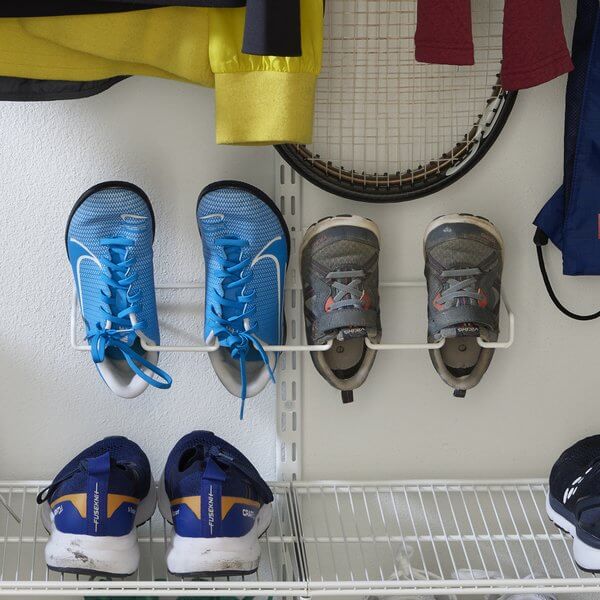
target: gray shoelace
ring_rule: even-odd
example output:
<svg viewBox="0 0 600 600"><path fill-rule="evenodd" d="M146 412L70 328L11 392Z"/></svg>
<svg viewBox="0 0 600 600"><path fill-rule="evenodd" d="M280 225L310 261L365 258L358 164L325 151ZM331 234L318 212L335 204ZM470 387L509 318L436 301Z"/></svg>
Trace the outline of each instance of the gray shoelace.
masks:
<svg viewBox="0 0 600 600"><path fill-rule="evenodd" d="M363 288L362 283L365 277L364 271L360 270L351 270L347 271L338 271L327 273L326 278L332 282L331 286L335 292L333 296L333 302L330 306L331 310L350 307L357 309L362 309L362 304ZM344 283L345 280L350 280L348 283Z"/></svg>
<svg viewBox="0 0 600 600"><path fill-rule="evenodd" d="M457 269L442 271L441 276L448 280L448 288L440 294L440 304L444 305L444 308L448 308L453 305L458 305L459 303L454 301L464 298L479 301L484 299L484 295L479 290L477 277L481 275L481 270L478 268L467 268L463 269Z"/></svg>

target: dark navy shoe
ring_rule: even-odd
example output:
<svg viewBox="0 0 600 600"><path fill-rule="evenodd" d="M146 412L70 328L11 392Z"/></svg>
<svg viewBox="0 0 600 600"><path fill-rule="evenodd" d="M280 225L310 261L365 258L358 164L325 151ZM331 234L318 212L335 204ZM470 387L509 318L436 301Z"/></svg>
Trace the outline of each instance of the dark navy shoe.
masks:
<svg viewBox="0 0 600 600"><path fill-rule="evenodd" d="M573 549L574 559L583 570L600 573L600 434L581 440L563 452L551 471L547 501L547 514L556 525L574 537Z"/></svg>
<svg viewBox="0 0 600 600"><path fill-rule="evenodd" d="M260 557L259 538L271 523L273 495L269 487L246 457L229 443L207 431L196 431L185 436L176 445L169 455L159 489L159 507L164 518L174 525L174 530L167 552L167 564L169 572L181 576L249 575L257 570Z"/></svg>
<svg viewBox="0 0 600 600"><path fill-rule="evenodd" d="M37 502L42 505L42 520L50 535L45 551L46 562L50 569L68 573L97 574L124 576L132 574L137 570L140 556L135 528L151 518L156 508L156 490L147 457L137 444L123 437L108 437L87 448L66 465L58 474L51 485L38 495Z"/></svg>

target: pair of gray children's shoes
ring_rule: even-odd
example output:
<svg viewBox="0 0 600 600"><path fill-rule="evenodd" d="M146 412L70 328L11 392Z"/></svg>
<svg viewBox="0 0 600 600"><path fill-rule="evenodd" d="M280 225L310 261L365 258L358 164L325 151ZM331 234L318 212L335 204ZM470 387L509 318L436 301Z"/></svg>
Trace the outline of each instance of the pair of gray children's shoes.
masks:
<svg viewBox="0 0 600 600"><path fill-rule="evenodd" d="M330 345L329 350L312 352L311 357L319 373L335 388L341 391L344 403L353 401L353 391L364 383L373 365L377 351L373 346L380 342L382 334L380 312L378 263L380 248L380 234L377 225L371 220L358 216L343 215L326 218L312 225L305 234L300 253L307 341L311 345ZM484 218L463 214L438 217L427 228L424 240L425 270L428 292L428 342L445 342L440 348L430 350L431 360L444 382L453 388L456 396L463 397L467 390L477 385L489 366L494 350L481 347L478 340L493 342L498 340L501 280L503 261L503 243L501 235L493 224Z"/></svg>

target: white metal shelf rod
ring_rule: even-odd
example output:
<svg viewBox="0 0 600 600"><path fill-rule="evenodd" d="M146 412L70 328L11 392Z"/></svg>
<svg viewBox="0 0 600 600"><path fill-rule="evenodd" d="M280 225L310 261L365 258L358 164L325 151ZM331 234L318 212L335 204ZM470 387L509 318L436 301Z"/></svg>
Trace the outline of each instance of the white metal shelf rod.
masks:
<svg viewBox="0 0 600 600"><path fill-rule="evenodd" d="M141 345L144 350L153 352L194 353L209 353L216 352L220 347L218 340L209 345L182 346L174 345L152 345L142 338ZM369 349L380 351L419 350L431 350L440 349L446 344L446 338L434 343L374 343L366 338L365 343ZM497 342L486 342L478 336L477 341L480 347L492 349L508 349L513 345L515 337L515 318L504 293L501 294L501 299L509 321L509 333L507 341ZM264 350L271 352L326 352L332 348L334 342L331 340L325 344L313 345L306 344L300 345L265 345ZM77 342L77 295L74 289L71 316L71 345L75 350L86 352L90 350L90 345ZM380 287L388 289L401 288L420 288L426 285L424 281L391 281L380 283ZM156 289L167 290L192 290L203 289L204 285L200 283L170 283L157 285ZM302 290L298 286L286 288L286 291Z"/></svg>

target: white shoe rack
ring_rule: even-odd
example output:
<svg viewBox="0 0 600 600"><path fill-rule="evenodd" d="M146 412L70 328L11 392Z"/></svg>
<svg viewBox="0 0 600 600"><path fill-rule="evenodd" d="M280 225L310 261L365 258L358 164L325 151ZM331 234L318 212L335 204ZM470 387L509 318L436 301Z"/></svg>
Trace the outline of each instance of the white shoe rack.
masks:
<svg viewBox="0 0 600 600"><path fill-rule="evenodd" d="M35 498L46 482L0 482L0 494L5 505L0 511L0 595L12 597L30 596L81 597L315 597L430 597L443 598L524 593L600 593L600 579L577 569L571 554L571 540L547 519L544 506L547 489L544 481L516 481L294 482L273 484L275 499L274 520L262 541L262 555L258 572L252 576L195 580L175 578L166 572L164 554L171 530L158 513L138 530L142 558L139 571L133 577L110 580L48 572L44 559L44 546L47 539Z"/></svg>
<svg viewBox="0 0 600 600"><path fill-rule="evenodd" d="M300 430L302 403L302 373L303 355L308 352L323 352L332 348L332 342L322 345L308 345L304 333L303 299L300 276L298 251L305 231L311 223L304 223L302 217L302 180L278 155L275 166L275 199L289 227L291 242L291 254L287 276L286 299L287 343L281 346L264 345L266 351L281 352L277 380L278 416L277 425L279 438L277 452L278 478L285 481L301 478L301 434ZM142 340L141 345L145 350L166 353L214 353L219 347L218 341L210 345L201 342L199 330L197 344L152 345ZM445 342L430 343L412 340L386 341L376 344L366 340L367 347L379 351L421 351L441 348ZM515 318L504 292L501 299L505 318L506 339L491 343L478 338L479 345L483 348L508 349L513 345L515 337ZM85 336L78 305L77 295L75 289L72 296L70 338L72 349L83 352L89 352L89 346L82 342ZM168 283L156 285L159 295L159 309L161 292L182 292L195 289L200 297L204 284L193 283ZM382 281L379 286L383 294L388 290L404 290L427 287L424 281Z"/></svg>
<svg viewBox="0 0 600 600"><path fill-rule="evenodd" d="M135 577L110 581L47 571L42 553L47 538L34 498L45 482L0 482L0 596L148 596L161 597L218 596L222 597L409 596L445 597L516 592L600 592L600 581L578 570L571 556L569 540L546 520L544 511L545 489L542 481L494 482L301 482L302 367L307 351L326 351L331 345L311 346L305 342L302 294L297 257L304 230L311 224L302 222L301 181L288 166L276 157L276 199L291 231L291 255L287 278L286 314L289 335L285 346L269 346L265 349L281 352L277 376L277 466L279 483L273 484L276 506L274 521L262 541L262 557L258 572L251 576L192 581L172 577L166 572L164 553L171 529L158 514L138 530L143 560ZM386 340L369 346L380 351L422 351L443 346L410 339ZM502 298L505 339L492 344L479 340L480 346L505 349L514 343L516 321L504 294ZM219 346L202 344L199 330L196 344L144 345L145 349L163 352L214 352ZM71 344L75 350L86 352L83 329L74 293L71 324ZM381 292L425 287L424 281L381 282ZM169 283L157 286L159 291L203 290L201 283Z"/></svg>

